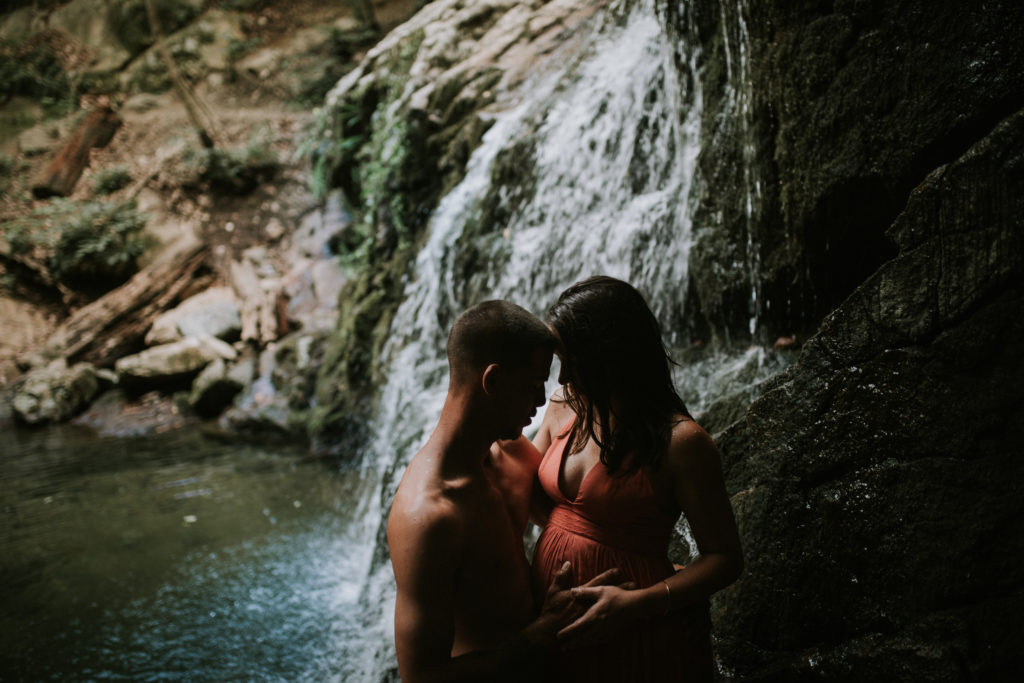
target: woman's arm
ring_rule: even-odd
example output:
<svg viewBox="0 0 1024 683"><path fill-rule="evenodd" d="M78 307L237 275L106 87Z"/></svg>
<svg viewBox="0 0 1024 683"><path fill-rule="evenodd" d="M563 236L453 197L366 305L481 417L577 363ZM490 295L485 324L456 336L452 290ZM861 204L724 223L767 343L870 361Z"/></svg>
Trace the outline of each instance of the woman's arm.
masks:
<svg viewBox="0 0 1024 683"><path fill-rule="evenodd" d="M721 467L721 459L716 445L707 432L693 421L684 421L675 427L666 465L672 477L674 497L686 518L697 546L698 557L667 581L670 589L672 608L705 599L734 582L742 574L743 562L740 538Z"/></svg>

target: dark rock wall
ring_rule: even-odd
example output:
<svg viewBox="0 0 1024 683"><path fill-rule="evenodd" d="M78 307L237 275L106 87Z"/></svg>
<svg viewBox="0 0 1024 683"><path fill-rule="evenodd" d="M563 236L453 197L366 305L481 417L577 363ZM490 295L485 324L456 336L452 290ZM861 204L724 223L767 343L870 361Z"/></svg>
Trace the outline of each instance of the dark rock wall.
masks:
<svg viewBox="0 0 1024 683"><path fill-rule="evenodd" d="M695 308L712 330L737 330L747 309L758 315L764 337L797 331L809 332L864 279L896 253L884 233L905 204L909 193L935 168L953 160L1024 103L1024 8L1011 0L990 3L849 1L845 2L784 2L757 0L739 3L698 2L683 10L669 5L664 11L680 40L695 40L703 47L705 140L698 170L703 189L695 223L698 239L692 257ZM742 262L746 268L721 268L732 262ZM758 293L756 304L747 304L752 290Z"/></svg>
<svg viewBox="0 0 1024 683"><path fill-rule="evenodd" d="M706 142L698 170L703 182L690 287L700 312L693 327L739 333L746 313L758 315L759 333L813 332L796 365L776 380L742 419L718 435L749 563L744 578L714 601L722 668L738 680L1009 680L1024 632L1017 618L1024 601L1021 447L1024 443L1024 299L1024 112L1024 8L1018 3L862 2L750 2L737 7L701 2L684 12L664 9L680 37L696 35L703 49ZM745 33L748 43L745 64L736 55ZM744 308L751 290L760 300Z"/></svg>

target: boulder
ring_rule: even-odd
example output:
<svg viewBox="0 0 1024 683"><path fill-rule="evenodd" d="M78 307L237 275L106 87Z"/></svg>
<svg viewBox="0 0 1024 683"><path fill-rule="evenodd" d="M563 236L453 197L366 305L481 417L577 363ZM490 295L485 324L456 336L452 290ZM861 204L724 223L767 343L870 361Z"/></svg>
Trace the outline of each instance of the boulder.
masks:
<svg viewBox="0 0 1024 683"><path fill-rule="evenodd" d="M119 359L115 364L120 384L127 388L135 390L160 388L170 390L186 387L197 374L210 363L218 359L233 360L238 354L230 345L209 335L189 337L180 341L153 347L137 354Z"/></svg>
<svg viewBox="0 0 1024 683"><path fill-rule="evenodd" d="M177 397L168 396L156 391L151 391L140 396L120 389L105 392L83 412L73 420L73 424L84 426L105 437L129 438L182 429L198 421L189 411L182 410Z"/></svg>
<svg viewBox="0 0 1024 683"><path fill-rule="evenodd" d="M189 403L197 413L205 417L212 417L217 415L230 405L235 397L250 385L255 369L254 358L243 358L239 363L230 366L222 359L217 359L204 368L193 384L189 399Z"/></svg>
<svg viewBox="0 0 1024 683"><path fill-rule="evenodd" d="M46 366L32 371L24 379L14 395L11 407L18 418L28 424L38 424L64 421L81 411L98 393L100 384L95 368L87 363L80 363L69 367L64 359L56 359Z"/></svg>
<svg viewBox="0 0 1024 683"><path fill-rule="evenodd" d="M51 12L49 19L49 28L64 33L76 43L90 50L93 57L87 69L91 72L109 72L118 70L131 59L132 53L122 42L115 26L114 17L117 12L117 3L107 0L73 0Z"/></svg>
<svg viewBox="0 0 1024 683"><path fill-rule="evenodd" d="M146 343L151 346L175 342L189 336L207 335L228 341L237 340L241 330L241 313L236 299L231 289L227 287L213 287L182 302L179 306L157 318L145 338Z"/></svg>

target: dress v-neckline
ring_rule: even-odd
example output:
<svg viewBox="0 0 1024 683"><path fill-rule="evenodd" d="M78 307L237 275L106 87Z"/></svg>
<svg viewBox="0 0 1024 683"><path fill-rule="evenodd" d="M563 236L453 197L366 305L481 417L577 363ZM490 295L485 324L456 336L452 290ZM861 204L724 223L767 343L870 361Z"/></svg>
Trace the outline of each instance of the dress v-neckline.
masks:
<svg viewBox="0 0 1024 683"><path fill-rule="evenodd" d="M601 464L600 459L589 468L584 474L577 489L575 496L569 497L565 492L563 488L563 482L566 483L564 474L566 462L568 457L568 451L572 438L572 432L568 431L562 445L562 451L559 460L559 466L556 475L556 484L559 493L563 499L572 504L577 503L583 490L584 486L592 473ZM576 416L574 415L563 429L563 432L571 427L575 429L575 424Z"/></svg>

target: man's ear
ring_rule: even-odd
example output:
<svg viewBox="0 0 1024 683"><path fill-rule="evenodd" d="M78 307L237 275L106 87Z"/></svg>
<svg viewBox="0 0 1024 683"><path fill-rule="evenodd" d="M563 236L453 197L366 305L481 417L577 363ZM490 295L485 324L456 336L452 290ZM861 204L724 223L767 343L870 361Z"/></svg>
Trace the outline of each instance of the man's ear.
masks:
<svg viewBox="0 0 1024 683"><path fill-rule="evenodd" d="M500 373L500 365L493 363L487 366L482 374L481 382L484 392L489 395L494 393L497 389Z"/></svg>

